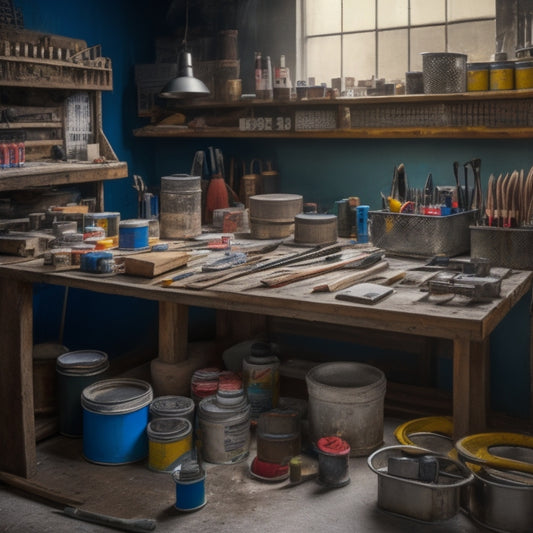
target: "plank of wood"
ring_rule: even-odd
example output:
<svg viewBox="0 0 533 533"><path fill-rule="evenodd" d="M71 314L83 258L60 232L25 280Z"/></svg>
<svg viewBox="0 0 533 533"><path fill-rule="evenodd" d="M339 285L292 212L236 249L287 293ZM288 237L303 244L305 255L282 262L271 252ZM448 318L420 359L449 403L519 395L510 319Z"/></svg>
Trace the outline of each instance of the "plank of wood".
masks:
<svg viewBox="0 0 533 533"><path fill-rule="evenodd" d="M350 264L360 260L369 255L365 253L361 253L349 258L341 260L329 265L323 265L289 273L274 275L268 278L261 280L261 284L268 287L273 288L281 287L291 283L320 275L331 271L338 270Z"/></svg>
<svg viewBox="0 0 533 533"><path fill-rule="evenodd" d="M125 274L151 278L180 267L186 265L190 258L190 254L185 252L163 251L161 252L149 252L141 254L128 256L124 257Z"/></svg>
<svg viewBox="0 0 533 533"><path fill-rule="evenodd" d="M383 260L378 263L366 269L365 269L351 273L336 280L322 284L313 287L312 292L334 292L338 290L341 290L361 281L370 279L374 275L387 269L389 266L388 262Z"/></svg>
<svg viewBox="0 0 533 533"><path fill-rule="evenodd" d="M0 254L17 255L15 256L27 257L32 256L37 257L45 251L47 247L47 243L49 239L43 238L40 236L30 236L26 234L22 234L18 235L11 233L12 234L0 236Z"/></svg>
<svg viewBox="0 0 533 533"><path fill-rule="evenodd" d="M72 506L78 506L83 505L84 502L65 495L59 492L27 479L11 474L4 472L0 472L0 481L12 487L16 488L25 492L45 499L49 501L63 505Z"/></svg>

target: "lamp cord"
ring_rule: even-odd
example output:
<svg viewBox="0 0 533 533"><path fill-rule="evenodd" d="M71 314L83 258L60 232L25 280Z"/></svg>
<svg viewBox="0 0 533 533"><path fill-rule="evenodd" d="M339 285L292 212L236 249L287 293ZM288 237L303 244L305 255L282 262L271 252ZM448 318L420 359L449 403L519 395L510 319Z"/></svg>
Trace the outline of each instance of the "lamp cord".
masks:
<svg viewBox="0 0 533 533"><path fill-rule="evenodd" d="M183 48L186 48L188 31L189 19L189 4L188 0L186 2L185 25L184 36L182 43Z"/></svg>

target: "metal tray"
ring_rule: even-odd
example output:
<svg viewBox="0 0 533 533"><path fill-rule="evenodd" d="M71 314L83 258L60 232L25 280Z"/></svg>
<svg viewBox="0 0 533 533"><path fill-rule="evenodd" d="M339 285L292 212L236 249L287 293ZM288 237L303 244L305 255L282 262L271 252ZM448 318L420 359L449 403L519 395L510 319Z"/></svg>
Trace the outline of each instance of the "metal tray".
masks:
<svg viewBox="0 0 533 533"><path fill-rule="evenodd" d="M527 270L533 270L533 228L506 228L482 226L473 226L470 228L471 248L471 258L487 258L491 265L500 267Z"/></svg>
<svg viewBox="0 0 533 533"><path fill-rule="evenodd" d="M473 481L473 474L461 463L443 455L436 454L426 449L415 446L398 445L381 448L368 457L368 465L378 476L378 507L385 510L409 518L429 522L434 522L448 520L458 513L461 501L461 487L468 485ZM402 457L406 454L413 456L420 455L430 455L438 459L439 465L439 475L436 482L426 482L413 479L400 477L389 474L387 467L389 457Z"/></svg>
<svg viewBox="0 0 533 533"><path fill-rule="evenodd" d="M420 257L425 258L437 255L455 256L468 253L470 249L470 227L475 221L477 214L477 209L445 216L420 215L403 213L392 213L388 211L369 211L370 238L373 245L391 253L412 257Z"/></svg>

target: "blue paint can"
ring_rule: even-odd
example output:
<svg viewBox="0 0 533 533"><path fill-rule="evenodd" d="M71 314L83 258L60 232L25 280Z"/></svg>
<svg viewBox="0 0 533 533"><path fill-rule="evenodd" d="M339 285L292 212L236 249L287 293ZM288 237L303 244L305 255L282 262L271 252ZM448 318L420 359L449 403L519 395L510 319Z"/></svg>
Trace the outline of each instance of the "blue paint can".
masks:
<svg viewBox="0 0 533 533"><path fill-rule="evenodd" d="M131 219L127 220L121 221L119 225L119 248L126 250L144 250L149 248L149 221L144 219Z"/></svg>
<svg viewBox="0 0 533 533"><path fill-rule="evenodd" d="M205 480L206 476L204 470L196 460L192 459L183 463L173 472L172 476L176 484L176 499L175 508L181 511L194 511L199 509L206 505L205 484Z"/></svg>
<svg viewBox="0 0 533 533"><path fill-rule="evenodd" d="M82 393L81 400L83 411L83 454L88 461L100 464L126 464L140 461L148 456L148 439L146 429L149 418L149 406L153 398L153 391L151 385L143 380L124 378L99 381L85 388Z"/></svg>

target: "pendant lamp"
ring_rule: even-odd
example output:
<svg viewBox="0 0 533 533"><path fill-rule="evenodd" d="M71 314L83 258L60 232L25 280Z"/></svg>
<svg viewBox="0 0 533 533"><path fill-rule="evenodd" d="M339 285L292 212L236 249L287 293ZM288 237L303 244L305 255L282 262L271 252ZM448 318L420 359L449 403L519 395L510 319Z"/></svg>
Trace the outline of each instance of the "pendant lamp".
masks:
<svg viewBox="0 0 533 533"><path fill-rule="evenodd" d="M182 49L179 54L177 67L178 67L177 77L173 78L164 86L159 95L160 97L170 99L178 99L195 98L209 95L210 91L202 81L194 77L192 63L192 55L187 49L188 17L188 0L186 3L186 21L184 37L182 45Z"/></svg>

